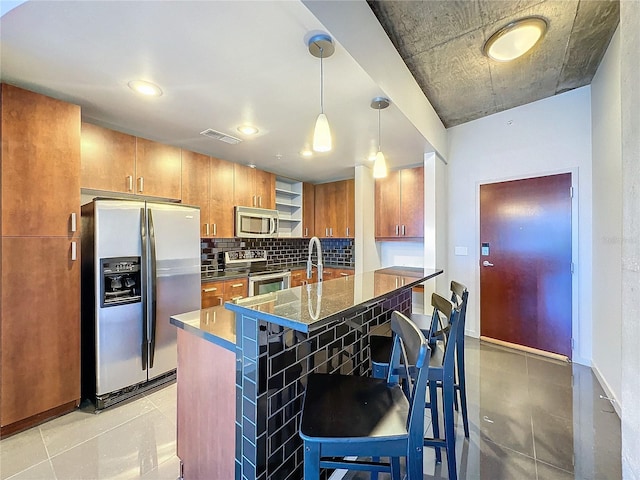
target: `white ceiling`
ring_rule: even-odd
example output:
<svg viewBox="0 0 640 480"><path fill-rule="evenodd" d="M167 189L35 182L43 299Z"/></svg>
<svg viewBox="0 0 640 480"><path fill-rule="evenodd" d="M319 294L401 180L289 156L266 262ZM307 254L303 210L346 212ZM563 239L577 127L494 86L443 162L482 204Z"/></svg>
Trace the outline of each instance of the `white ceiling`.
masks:
<svg viewBox="0 0 640 480"><path fill-rule="evenodd" d="M311 143L314 121L320 109L320 61L308 52L306 41L313 33L328 31L301 1L72 1L28 1L5 14L0 21L0 73L2 81L79 104L85 121L240 163L252 163L265 170L315 183L354 176L353 166L368 163L368 156L377 146L377 112L369 107L371 99L385 93L337 41L335 55L325 60L325 108L333 133L334 151L317 155L312 159L303 159L298 152ZM424 153L434 149L394 104L382 112L382 148L392 169L421 163ZM156 82L165 92L160 98L143 98L133 93L126 84L135 78ZM198 135L208 127L246 140L233 146ZM235 129L247 121L261 129L258 135L249 139Z"/></svg>

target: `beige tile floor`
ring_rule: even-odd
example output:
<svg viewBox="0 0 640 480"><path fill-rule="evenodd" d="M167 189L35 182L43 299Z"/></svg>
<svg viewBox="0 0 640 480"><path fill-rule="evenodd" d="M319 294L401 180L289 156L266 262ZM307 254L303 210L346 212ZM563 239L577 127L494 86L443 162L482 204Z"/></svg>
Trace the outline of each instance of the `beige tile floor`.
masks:
<svg viewBox="0 0 640 480"><path fill-rule="evenodd" d="M176 455L176 385L172 384L128 403L94 414L92 405L85 405L80 409L19 434L0 441L0 479L23 480L70 480L115 479L174 480L179 476L179 461Z"/></svg>
<svg viewBox="0 0 640 480"><path fill-rule="evenodd" d="M467 338L466 356L470 429L470 439L464 439L461 426L457 427L456 458L460 479L505 480L529 479L534 480L616 480L621 478L620 451L620 421L608 402L601 398L603 391L589 368L552 361ZM175 480L179 473L179 462L176 456L176 388L175 384L95 415L88 406L25 432L0 441L0 479L25 480L161 479ZM426 449L424 457L425 480L447 478L446 463L436 465L433 449ZM345 478L352 480L369 478L365 475L349 473Z"/></svg>

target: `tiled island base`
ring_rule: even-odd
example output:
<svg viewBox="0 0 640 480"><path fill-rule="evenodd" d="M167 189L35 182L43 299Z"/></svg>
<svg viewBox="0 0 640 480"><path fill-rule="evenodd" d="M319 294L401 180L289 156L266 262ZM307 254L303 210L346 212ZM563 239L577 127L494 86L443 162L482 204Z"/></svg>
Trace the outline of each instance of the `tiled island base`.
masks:
<svg viewBox="0 0 640 480"><path fill-rule="evenodd" d="M412 287L441 274L443 270L402 267L393 267L239 300L227 305L173 316L170 322L180 329L178 341L178 455L181 459L184 480L214 479L259 480L300 480L303 476L303 445L298 433L307 377L311 372L366 375L370 373L369 337L373 332L388 333L391 314L394 310L410 314ZM331 472L323 472L321 478L327 478Z"/></svg>
<svg viewBox="0 0 640 480"><path fill-rule="evenodd" d="M307 375L312 372L366 375L370 372L369 334L387 324L394 309L409 315L411 308L411 288L406 288L389 298L367 305L340 321L333 322L309 333L304 333L259 319L250 313L238 314L241 324L236 327L243 340L237 344L237 358L241 360L242 369L236 372L236 479L256 480L272 480L300 479L303 475L303 453L302 442L298 434L303 399Z"/></svg>

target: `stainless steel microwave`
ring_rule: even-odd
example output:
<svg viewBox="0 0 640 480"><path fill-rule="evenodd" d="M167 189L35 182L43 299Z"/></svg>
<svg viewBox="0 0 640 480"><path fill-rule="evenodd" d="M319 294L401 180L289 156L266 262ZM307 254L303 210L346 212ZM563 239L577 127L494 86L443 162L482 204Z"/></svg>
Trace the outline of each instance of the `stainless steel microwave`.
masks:
<svg viewBox="0 0 640 480"><path fill-rule="evenodd" d="M266 238L277 237L279 222L279 214L277 210L238 206L235 206L235 236L243 238Z"/></svg>

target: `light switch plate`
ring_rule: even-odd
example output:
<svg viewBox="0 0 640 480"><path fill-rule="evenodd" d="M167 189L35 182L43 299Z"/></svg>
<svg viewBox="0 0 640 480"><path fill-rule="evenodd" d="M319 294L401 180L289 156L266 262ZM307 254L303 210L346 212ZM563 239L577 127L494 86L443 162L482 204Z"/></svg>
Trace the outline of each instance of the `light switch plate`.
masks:
<svg viewBox="0 0 640 480"><path fill-rule="evenodd" d="M463 246L456 246L455 249L455 255L460 256L467 256L468 254L468 248Z"/></svg>

